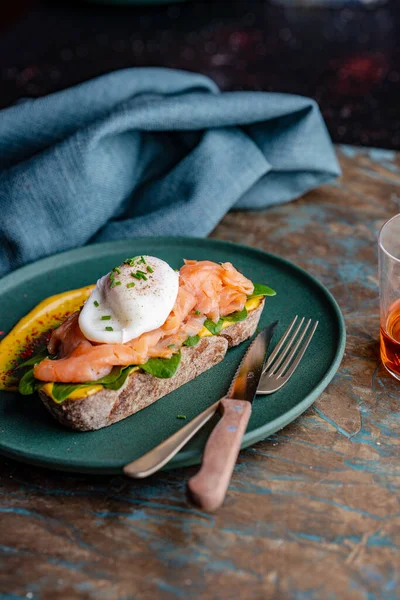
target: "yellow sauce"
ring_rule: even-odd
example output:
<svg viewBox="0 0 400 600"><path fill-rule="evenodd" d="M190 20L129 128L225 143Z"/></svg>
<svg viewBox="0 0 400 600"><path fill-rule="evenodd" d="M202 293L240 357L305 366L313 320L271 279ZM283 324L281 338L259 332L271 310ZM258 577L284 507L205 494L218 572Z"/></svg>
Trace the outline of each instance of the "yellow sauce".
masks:
<svg viewBox="0 0 400 600"><path fill-rule="evenodd" d="M20 357L27 344L45 332L56 327L64 320L67 315L79 310L89 296L95 285L91 285L52 296L42 301L15 325L11 331L0 343L0 390L17 391L17 380L11 371L21 362ZM97 384L75 390L69 395L69 399L81 399L100 391L104 387ZM248 300L245 308L249 311L255 310L259 305L263 297L259 296ZM40 389L53 399L52 392L53 383L47 383ZM207 337L212 335L204 326L198 335L202 337ZM233 324L227 321L223 325L223 330Z"/></svg>
<svg viewBox="0 0 400 600"><path fill-rule="evenodd" d="M97 385L88 386L84 388L80 388L75 390L69 394L68 399L80 399L89 396L102 390L103 386L99 384ZM53 383L46 383L41 389L41 391L45 392L47 396L51 398L56 401L52 394Z"/></svg>

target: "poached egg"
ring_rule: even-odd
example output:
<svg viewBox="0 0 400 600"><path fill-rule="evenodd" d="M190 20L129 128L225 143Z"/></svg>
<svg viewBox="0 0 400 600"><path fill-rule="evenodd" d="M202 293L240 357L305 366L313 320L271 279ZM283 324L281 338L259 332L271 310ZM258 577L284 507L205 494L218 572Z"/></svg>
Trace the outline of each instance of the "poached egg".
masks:
<svg viewBox="0 0 400 600"><path fill-rule="evenodd" d="M145 255L129 259L98 280L95 288L83 307L79 316L79 326L85 337L91 341L101 343L125 343L145 333L161 327L165 322L175 303L178 294L179 284L179 273L175 272L165 261L155 257Z"/></svg>

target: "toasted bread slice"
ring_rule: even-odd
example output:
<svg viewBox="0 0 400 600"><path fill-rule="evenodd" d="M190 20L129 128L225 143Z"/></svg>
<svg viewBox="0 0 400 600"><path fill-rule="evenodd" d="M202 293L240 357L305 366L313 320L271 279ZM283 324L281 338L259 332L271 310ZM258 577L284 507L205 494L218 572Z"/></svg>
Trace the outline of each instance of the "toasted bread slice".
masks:
<svg viewBox="0 0 400 600"><path fill-rule="evenodd" d="M228 349L239 344L253 335L257 327L264 305L264 299L255 310L249 312L248 317L243 321L235 323L222 330L220 334L202 338L195 347L182 347L182 358L178 370L171 379L159 379L141 370L131 373L122 387L117 391L104 389L82 399L68 399L59 405L41 389L39 394L44 404L50 412L61 424L78 431L86 431L97 430L112 424L125 418L148 406L165 395L191 380L223 360Z"/></svg>

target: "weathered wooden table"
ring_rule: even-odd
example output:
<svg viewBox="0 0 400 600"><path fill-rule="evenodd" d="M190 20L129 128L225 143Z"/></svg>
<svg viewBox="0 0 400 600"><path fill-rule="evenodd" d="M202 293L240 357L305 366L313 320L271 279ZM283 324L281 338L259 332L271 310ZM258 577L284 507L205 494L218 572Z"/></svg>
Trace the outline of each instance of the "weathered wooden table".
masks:
<svg viewBox="0 0 400 600"><path fill-rule="evenodd" d="M2 460L0 470L0 600L35 598L42 600L73 599L119 600L192 598L197 599L386 600L400 598L399 565L400 530L399 489L400 385L379 366L378 347L379 330L376 235L384 220L400 211L400 156L390 152L340 148L344 177L337 184L320 188L294 203L261 212L230 212L212 236L256 246L288 258L318 277L334 294L346 317L348 341L345 356L338 374L320 398L299 420L270 438L241 453L224 507L214 517L195 509L185 500L185 483L193 469L162 473L140 483L120 477L97 477L65 475Z"/></svg>

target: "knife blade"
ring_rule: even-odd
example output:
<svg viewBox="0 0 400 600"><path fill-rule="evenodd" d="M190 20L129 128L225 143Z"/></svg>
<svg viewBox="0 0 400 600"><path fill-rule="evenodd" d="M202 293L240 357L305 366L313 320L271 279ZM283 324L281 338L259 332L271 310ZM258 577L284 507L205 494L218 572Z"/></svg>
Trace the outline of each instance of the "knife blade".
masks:
<svg viewBox="0 0 400 600"><path fill-rule="evenodd" d="M151 475L160 469L172 459L179 451L215 414L218 411L220 400L210 406L171 436L162 442L144 455L128 464L124 468L124 473L133 478L144 478ZM265 354L263 358L264 363L271 340L277 322L269 326L258 335L262 338L263 331L266 331L264 340L265 348ZM232 381L228 394L229 395L243 364L246 360L252 346L251 343L240 364ZM257 369L254 376L254 383L257 383L258 369ZM257 335L253 343L258 339ZM247 388L250 395L250 388Z"/></svg>
<svg viewBox="0 0 400 600"><path fill-rule="evenodd" d="M251 402L254 400L266 359L269 346L273 336L274 331L278 321L275 321L260 332L250 345L241 361L229 388L227 395L228 398L234 398L238 400L245 400Z"/></svg>
<svg viewBox="0 0 400 600"><path fill-rule="evenodd" d="M252 405L261 376L267 353L277 321L266 328L257 336L248 349L237 370L232 382L227 396L220 401L218 409L221 414L221 418L207 440L200 470L188 483L188 489L190 497L198 506L207 511L213 512L223 503L237 458L245 431L251 415Z"/></svg>

